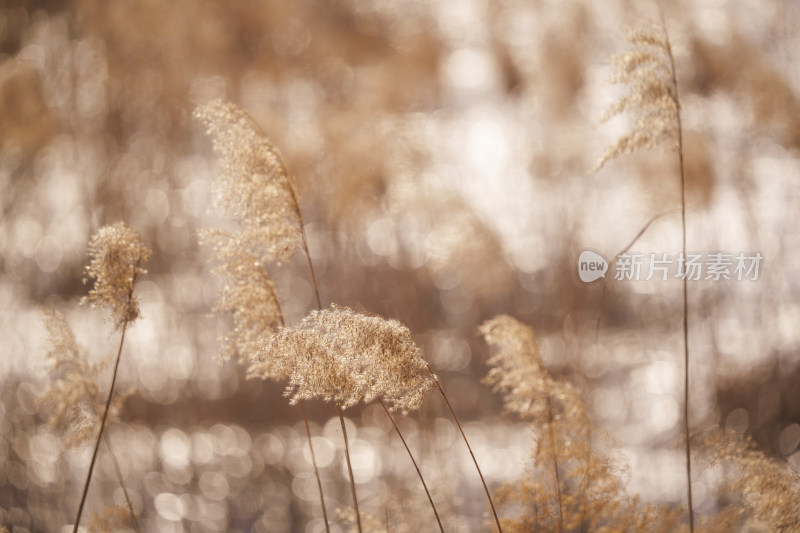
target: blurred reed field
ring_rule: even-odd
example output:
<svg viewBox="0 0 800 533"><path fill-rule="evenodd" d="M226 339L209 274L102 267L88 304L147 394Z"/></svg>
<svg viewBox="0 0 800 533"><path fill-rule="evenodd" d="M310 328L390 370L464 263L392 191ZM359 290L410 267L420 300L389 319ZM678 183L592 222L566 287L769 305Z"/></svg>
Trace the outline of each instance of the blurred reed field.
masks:
<svg viewBox="0 0 800 533"><path fill-rule="evenodd" d="M800 531L800 298L799 274L800 84L800 6L794 2L429 0L411 1L3 1L0 13L0 531L35 532L658 531ZM616 279L622 252L732 254L731 279ZM588 249L611 262L605 278L586 284L579 278L578 257ZM763 256L757 279L736 280L735 256Z"/></svg>

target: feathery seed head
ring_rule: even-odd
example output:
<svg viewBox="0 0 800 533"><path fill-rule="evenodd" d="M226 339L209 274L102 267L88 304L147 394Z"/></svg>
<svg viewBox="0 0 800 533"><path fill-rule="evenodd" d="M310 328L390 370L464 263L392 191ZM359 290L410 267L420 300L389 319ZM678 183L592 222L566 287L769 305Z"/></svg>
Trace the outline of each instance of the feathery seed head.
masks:
<svg viewBox="0 0 800 533"><path fill-rule="evenodd" d="M77 343L74 334L62 313L48 309L43 309L48 348L46 355L52 379L48 383L45 391L40 399L41 403L50 407L48 422L50 426L65 429L67 433L67 447L77 446L94 438L99 424L98 410L100 391L96 378L108 363L92 364L85 349ZM116 417L125 395L116 395L110 414L111 418Z"/></svg>
<svg viewBox="0 0 800 533"><path fill-rule="evenodd" d="M125 504L118 504L118 505L106 507L100 514L95 514L92 521L88 527L88 533L113 533L125 529L133 523L134 518L129 507Z"/></svg>
<svg viewBox="0 0 800 533"><path fill-rule="evenodd" d="M289 259L300 243L300 221L293 180L287 171L279 151L263 134L253 119L244 111L232 103L216 100L197 109L194 115L207 125L209 134L214 136L214 148L221 158L221 172L216 181L216 188L220 205L227 214L237 219L254 242L259 242L273 254L271 258Z"/></svg>
<svg viewBox="0 0 800 533"><path fill-rule="evenodd" d="M234 231L211 229L201 232L200 243L209 248L216 264L213 272L224 279L223 290L213 311L233 314L234 329L223 339L222 359L235 357L242 362L257 351L267 336L284 323L273 283L265 269L266 265L277 260L289 260L302 241L301 224L292 178L286 170L280 152L263 134L250 116L234 104L217 100L197 109L194 115L207 125L209 134L214 135L214 146L221 159L221 171L215 182L220 208L240 226Z"/></svg>
<svg viewBox="0 0 800 533"><path fill-rule="evenodd" d="M249 372L250 376L276 379L289 376L287 394L293 403L314 398L337 402L343 409L362 401L367 403L380 398L390 410L398 409L404 413L417 409L423 400L425 393L436 386L436 378L430 371L419 349L411 338L408 328L396 321L358 313L350 309L333 306L329 309L311 312L299 325L284 328L268 339L254 359Z"/></svg>
<svg viewBox="0 0 800 533"><path fill-rule="evenodd" d="M620 467L612 457L597 452L593 447L593 436L601 432L593 424L579 391L567 381L553 378L542 363L540 350L532 329L504 314L488 321L479 330L496 353L488 361L492 368L485 379L496 391L502 392L506 409L532 421L534 433L533 460L526 473L499 490L498 503L510 512L502 519L503 530L511 532L564 530L619 531L675 531L681 515L666 508L641 505L637 499L626 495L624 479L620 477Z"/></svg>
<svg viewBox="0 0 800 533"><path fill-rule="evenodd" d="M800 531L800 481L797 474L785 462L781 463L765 455L748 436L719 429L701 434L698 439L702 448L711 451L711 463L725 465L727 491L739 506L743 507L748 521L746 530L793 531Z"/></svg>
<svg viewBox="0 0 800 533"><path fill-rule="evenodd" d="M82 301L96 307L109 306L111 310L111 317L118 327L135 320L139 315L138 301L133 295L134 282L137 275L146 272L141 265L147 261L151 254L150 250L145 246L139 233L121 222L103 227L91 238L88 248L90 262L86 269L87 276L94 280L93 287Z"/></svg>
<svg viewBox="0 0 800 533"><path fill-rule="evenodd" d="M218 262L212 271L226 280L219 298L213 309L214 313L231 313L233 317L233 330L228 333L223 340L222 359L236 358L242 362L257 351L267 336L283 325L282 314L273 283L269 277L265 267L263 248L259 248L263 243L256 242L241 233L235 234L219 229L211 229L203 232L201 236L202 244L211 248L213 257Z"/></svg>
<svg viewBox="0 0 800 533"><path fill-rule="evenodd" d="M501 315L483 323L479 329L486 341L496 352L487 361L491 367L484 381L495 390L504 394L506 410L531 418L541 415L546 406L547 392L552 385L551 380L543 367L538 343L532 329L507 315Z"/></svg>
<svg viewBox="0 0 800 533"><path fill-rule="evenodd" d="M616 83L623 83L629 86L628 94L607 109L602 117L604 121L624 112L630 112L634 119L632 131L621 137L606 149L594 169L599 170L606 162L619 156L631 153L640 148L662 146L673 149L677 146L679 102L672 62L671 48L661 29L653 27L630 29L627 37L631 48L627 53L615 56L612 60L616 68L616 74L611 80Z"/></svg>

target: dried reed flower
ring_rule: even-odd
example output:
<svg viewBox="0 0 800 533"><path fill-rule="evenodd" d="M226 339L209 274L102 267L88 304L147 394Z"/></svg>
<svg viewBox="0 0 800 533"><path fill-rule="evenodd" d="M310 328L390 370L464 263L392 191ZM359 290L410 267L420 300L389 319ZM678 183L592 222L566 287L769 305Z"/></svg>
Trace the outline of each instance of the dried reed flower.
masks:
<svg viewBox="0 0 800 533"><path fill-rule="evenodd" d="M102 227L90 240L88 248L90 263L86 268L87 277L94 280L93 287L82 301L96 307L109 306L111 310L111 317L117 327L135 320L139 315L138 300L132 296L136 275L147 272L140 266L151 256L151 251L144 245L138 232L119 221L113 225Z"/></svg>
<svg viewBox="0 0 800 533"><path fill-rule="evenodd" d="M333 306L329 309L311 312L299 325L284 328L268 339L254 359L249 370L250 377L268 377L277 371L289 374L289 385L285 394L291 397L291 403L316 398L337 402L343 409L362 401L368 403L380 397L389 410L399 410L404 413L418 409L426 392L437 386L435 377L429 370L420 350L412 340L408 329L397 321L362 314L347 308Z"/></svg>
<svg viewBox="0 0 800 533"><path fill-rule="evenodd" d="M628 40L632 49L625 54L614 58L617 70L616 82L628 84L630 90L622 100L608 108L603 119L628 111L636 117L633 130L608 147L596 166L596 171L611 159L644 147L665 146L676 151L678 156L681 199L682 252L685 256L687 251L686 198L686 171L684 161L684 146L680 112L681 108L674 59L663 15L659 6L661 17L661 27L650 27L628 30ZM691 448L689 411L689 371L690 354L688 338L688 281L683 279L684 396L683 407L683 428L685 439L686 487L689 530L693 533L695 528L692 488Z"/></svg>
<svg viewBox="0 0 800 533"><path fill-rule="evenodd" d="M698 437L702 448L709 452L712 464L719 464L725 467L725 489L726 496L742 507L746 517L743 529L757 531L800 531L800 477L786 463L767 457L748 436L719 429L705 433Z"/></svg>
<svg viewBox="0 0 800 533"><path fill-rule="evenodd" d="M222 171L215 182L219 205L227 215L235 219L239 227L234 231L211 229L200 233L201 244L210 247L216 265L212 271L224 279L222 293L214 308L215 313L229 313L233 314L234 328L223 340L222 360L235 357L242 363L256 352L268 336L285 323L273 283L266 270L266 264L278 260L288 260L305 240L303 224L292 177L288 174L279 151L263 134L250 116L233 104L218 100L196 109L195 116L205 123L214 139L214 148L221 158ZM317 468L305 406L301 404L311 456L318 485L326 532L329 528L320 476ZM287 366L264 360L259 377L280 380L288 377ZM351 473L351 488L355 490Z"/></svg>
<svg viewBox="0 0 800 533"><path fill-rule="evenodd" d="M203 232L201 241L204 245L212 247L214 259L218 262L212 271L225 280L220 296L213 309L214 313L232 313L234 325L233 329L224 337L222 359L235 358L243 362L251 355L257 351L265 339L279 327L283 325L282 313L274 285L265 268L269 256L260 253L257 246L261 243L242 234L235 234L221 230L214 229ZM271 379L282 379L283 375L272 375Z"/></svg>
<svg viewBox="0 0 800 533"><path fill-rule="evenodd" d="M221 171L215 183L219 204L227 215L234 217L244 227L241 236L243 242L256 245L264 257L288 259L301 243L300 221L292 177L288 174L279 151L263 134L250 116L234 104L217 100L197 109L194 115L207 125L209 134L214 136L214 148L221 158Z"/></svg>
<svg viewBox="0 0 800 533"><path fill-rule="evenodd" d="M645 147L665 146L670 149L678 148L678 115L680 107L672 65L671 52L668 41L661 28L651 26L646 28L628 29L628 39L631 49L627 53L615 56L612 60L618 73L611 80L616 83L623 83L629 86L629 93L605 111L602 121L627 111L632 114L635 121L631 132L621 137L613 144L608 147L596 165L594 171L599 170L606 162L621 155L628 154Z"/></svg>
<svg viewBox="0 0 800 533"><path fill-rule="evenodd" d="M549 396L556 397L568 409L570 417L577 414L584 417L585 407L576 390L570 384L553 380L542 364L540 349L533 330L508 315L501 315L482 324L479 330L489 345L497 351L488 361L491 368L484 381L504 396L504 405L507 410L525 418L541 421L542 417L547 416Z"/></svg>
<svg viewBox="0 0 800 533"><path fill-rule="evenodd" d="M208 133L214 136L215 151L221 156L221 172L215 183L219 205L226 214L234 218L240 227L233 231L212 229L201 232L200 242L211 249L216 265L213 272L225 280L221 295L214 309L218 313L232 313L234 328L223 340L223 359L235 358L242 361L257 351L265 338L284 323L274 285L267 274L266 265L277 260L289 260L302 241L301 226L292 177L287 173L279 151L260 131L252 118L234 104L215 100L199 109L194 114L208 126ZM279 373L268 376L274 380L286 377Z"/></svg>
<svg viewBox="0 0 800 533"><path fill-rule="evenodd" d="M113 533L132 525L134 521L130 508L127 505L121 504L104 508L100 514L94 514L92 522L88 526L88 533Z"/></svg>
<svg viewBox="0 0 800 533"><path fill-rule="evenodd" d="M543 366L539 346L532 329L505 314L480 325L480 332L495 352L488 361L491 367L485 381L503 394L506 409L532 421L534 433L533 461L526 474L504 486L498 494L498 500L508 515L500 519L506 532L598 530L621 531L674 531L680 524L680 512L656 506L642 506L637 498L628 496L621 476L624 469L619 462L593 448L592 438L601 433L594 425L578 390L568 382L554 379Z"/></svg>
<svg viewBox="0 0 800 533"><path fill-rule="evenodd" d="M45 327L47 331L48 347L46 357L51 367L50 372L52 377L40 400L42 404L52 406L52 410L48 418L48 425L67 430L67 447L75 447L95 438L100 421L97 406L102 402L100 389L95 378L108 366L108 360L95 364L90 363L86 349L79 345L63 314L49 309L43 309ZM123 395L117 395L110 414L112 418L116 417L124 399Z"/></svg>

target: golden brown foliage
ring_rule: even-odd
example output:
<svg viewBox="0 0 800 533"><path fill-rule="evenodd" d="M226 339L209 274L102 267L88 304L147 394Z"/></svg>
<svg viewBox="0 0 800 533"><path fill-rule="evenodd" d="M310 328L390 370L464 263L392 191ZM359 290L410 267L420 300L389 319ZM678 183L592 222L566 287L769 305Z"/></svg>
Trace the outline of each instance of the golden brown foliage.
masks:
<svg viewBox="0 0 800 533"><path fill-rule="evenodd" d="M147 272L141 266L150 256L152 252L143 244L140 234L121 222L103 227L90 239L88 250L90 262L86 269L87 276L93 280L93 287L82 301L96 307L109 306L111 310L111 317L117 327L135 320L139 315L138 300L132 295L136 275Z"/></svg>
<svg viewBox="0 0 800 533"><path fill-rule="evenodd" d="M404 413L419 408L426 392L436 386L435 376L430 372L420 350L412 340L408 329L397 321L361 314L347 308L333 306L329 309L311 312L299 325L284 328L268 339L256 356L248 371L250 376L263 378L279 373L289 374L289 384L286 394L291 397L291 403L317 398L338 403L342 408L351 407L361 401L367 403L380 398L390 410L398 409Z"/></svg>

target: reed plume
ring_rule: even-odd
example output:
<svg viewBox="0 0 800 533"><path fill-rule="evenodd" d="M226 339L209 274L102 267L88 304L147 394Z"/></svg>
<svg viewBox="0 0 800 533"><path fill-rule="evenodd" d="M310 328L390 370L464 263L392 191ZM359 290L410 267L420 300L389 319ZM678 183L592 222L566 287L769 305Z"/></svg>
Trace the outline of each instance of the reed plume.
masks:
<svg viewBox="0 0 800 533"><path fill-rule="evenodd" d="M258 350L263 340L283 324L282 314L273 283L266 270L267 264L291 258L301 241L298 213L294 203L293 180L287 172L277 149L260 132L251 117L232 103L215 101L197 109L195 116L205 123L214 140L214 149L219 154L221 168L214 184L218 207L239 225L235 230L211 229L201 232L201 243L210 248L215 262L214 272L225 280L219 300L214 307L215 312L233 314L234 329L223 339L223 359L234 358L242 362ZM268 377L278 380L286 377L278 371Z"/></svg>
<svg viewBox="0 0 800 533"><path fill-rule="evenodd" d="M122 328L113 370L112 378L99 426L94 449L73 528L73 533L77 533L101 442L111 409L122 351L127 327L140 316L138 302L133 293L136 276L147 272L142 267L152 253L144 244L139 233L119 221L114 225L102 227L90 240L88 250L90 261L86 269L87 276L94 282L92 288L82 302L95 307L109 307L109 315L116 327Z"/></svg>
<svg viewBox="0 0 800 533"><path fill-rule="evenodd" d="M657 27L648 26L644 28L629 28L627 39L631 50L611 58L617 73L610 79L614 83L627 84L628 92L622 99L607 108L602 117L603 122L623 113L629 113L633 119L632 130L607 147L593 170L599 170L609 161L623 155L632 153L640 149L661 146L674 151L678 146L679 118L680 105L676 85L673 81L673 70L671 64L671 50L665 32Z"/></svg>
<svg viewBox="0 0 800 533"><path fill-rule="evenodd" d="M538 531L674 531L680 524L680 515L665 507L641 505L636 497L627 496L622 475L624 465L592 448L592 436L598 434L579 391L567 381L553 378L544 366L538 342L532 329L509 316L501 315L483 323L478 329L494 352L488 361L491 368L484 381L502 396L506 410L530 421L535 435L531 466L526 474L505 486L499 493L499 500L510 513L502 519L504 529L511 532Z"/></svg>
<svg viewBox="0 0 800 533"><path fill-rule="evenodd" d="M632 113L635 121L631 132L623 136L607 148L594 169L599 169L608 161L621 155L631 153L641 148L660 146L677 151L680 182L681 202L682 256L687 257L686 231L686 182L683 145L683 136L677 78L673 53L660 4L658 5L661 22L661 27L650 26L628 30L628 40L631 49L626 53L612 58L618 72L612 81L627 84L629 88L627 95L606 110L604 119L626 112ZM685 274L682 280L683 314L684 373L683 424L685 451L687 502L690 530L694 532L694 517L692 487L691 446L689 412L689 366L688 323L688 280Z"/></svg>
<svg viewBox="0 0 800 533"><path fill-rule="evenodd" d="M237 230L209 229L201 232L200 242L211 249L215 263L214 273L224 278L224 285L214 309L215 313L231 313L235 327L223 340L222 360L234 358L244 363L271 334L284 325L284 318L274 285L266 269L267 265L275 261L288 260L295 252L300 242L300 221L291 177L287 172L277 148L265 138L249 115L233 104L217 100L197 109L194 115L207 125L207 134L213 135L214 149L220 155L221 171L215 181L218 208L238 223ZM304 403L300 403L326 530L329 526L321 479L313 446L308 417ZM288 377L286 370L278 360L264 360L261 378L279 381Z"/></svg>
<svg viewBox="0 0 800 533"><path fill-rule="evenodd" d="M79 446L92 439L96 434L100 421L101 413L95 407L102 393L96 379L108 366L108 361L104 360L97 363L90 362L86 349L78 343L64 315L57 311L44 308L42 312L47 333L47 351L45 355L49 368L51 378L40 400L42 404L51 408L47 421L50 426L66 431L66 443L69 448ZM108 415L110 420L117 418L123 395L117 395Z"/></svg>
<svg viewBox="0 0 800 533"><path fill-rule="evenodd" d="M357 524L361 527L347 436L342 409L350 405L344 396L315 394L322 381L309 386L309 379L318 374L312 369L331 364L329 360L321 359L326 350L314 345L315 326L310 323L319 318L319 327L347 339L347 330L353 333L366 326L355 346L368 346L366 336L373 333L382 343L392 336L391 328L400 341L394 348L407 349L410 345L419 354L406 329L394 322L377 323L375 319L347 311L329 314L322 310L318 287L308 248L302 216L292 178L288 173L278 150L263 134L250 116L233 104L215 100L194 112L208 127L208 133L214 136L214 147L221 157L222 172L216 182L217 195L222 208L241 223L242 229L237 233L216 230L204 233L202 240L213 247L217 272L226 278L225 288L215 310L233 312L235 329L225 340L228 354L237 353L240 360L255 349L272 330L283 325L283 319L272 283L264 270L264 265L275 260L288 260L301 245L306 254L318 310L297 327L283 328L265 341L249 371L250 376L279 380L289 377L289 389L296 388L292 403L300 403L308 426L302 401L313 397L335 398L345 444L345 451ZM387 416L396 407L406 411L418 404L427 389L411 388L401 395L399 390L408 385L388 382L381 372L399 377L409 368L394 368L390 366L371 370L372 385L364 390L348 391L366 401L378 398L386 401ZM287 347L280 344L294 343L296 362ZM433 502L420 472L420 478L433 507ZM416 467L416 461L406 445L409 454ZM383 348L390 353L392 345ZM299 370L305 363L305 373Z"/></svg>
<svg viewBox="0 0 800 533"><path fill-rule="evenodd" d="M87 296L82 299L82 304L88 304L95 308L102 307L110 307L110 317L118 328L135 321L139 316L138 299L132 294L136 276L147 272L141 266L150 258L151 252L144 244L137 231L120 222L109 226L102 227L89 241L88 250L90 261L85 270L87 275L83 282L92 281L92 287Z"/></svg>
<svg viewBox="0 0 800 533"><path fill-rule="evenodd" d="M340 411L361 402L367 403L378 401L385 411L413 463L435 515L439 528L443 529L435 504L415 459L390 413L396 409L405 414L419 408L426 392L435 387L435 376L431 374L420 350L411 338L409 330L397 321L362 314L347 308L332 306L329 310L313 311L298 325L283 328L269 339L255 356L249 370L249 376L265 378L277 369L290 375L286 394L292 404L315 398L336 403ZM355 507L356 523L361 528L359 515Z"/></svg>
<svg viewBox="0 0 800 533"><path fill-rule="evenodd" d="M319 399L335 402L345 409L361 402L368 403L379 399L391 411L397 410L406 413L417 409L423 400L425 393L435 387L434 377L429 373L421 352L411 338L409 330L397 321L362 314L347 308L333 306L327 310L313 311L298 325L284 328L270 338L256 355L250 369L250 376L265 377L275 366L289 373L289 384L286 393L293 405L301 400Z"/></svg>
<svg viewBox="0 0 800 533"><path fill-rule="evenodd" d="M697 439L700 448L707 451L711 464L723 466L725 477L723 487L725 496L733 501L729 514L741 519L740 530L755 531L800 531L800 478L797 472L783 461L767 457L755 444L750 437L736 432L714 429L700 435Z"/></svg>

